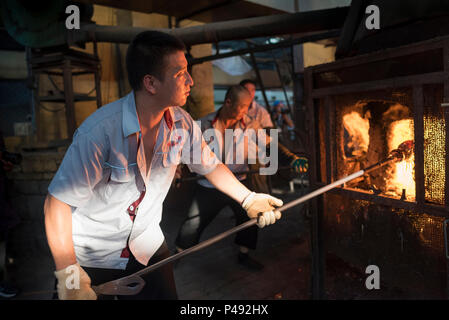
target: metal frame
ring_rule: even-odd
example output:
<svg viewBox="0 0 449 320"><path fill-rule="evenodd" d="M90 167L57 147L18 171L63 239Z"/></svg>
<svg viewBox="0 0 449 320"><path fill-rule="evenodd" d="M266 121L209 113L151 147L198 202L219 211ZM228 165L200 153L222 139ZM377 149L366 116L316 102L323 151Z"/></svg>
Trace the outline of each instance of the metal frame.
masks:
<svg viewBox="0 0 449 320"><path fill-rule="evenodd" d="M309 204L312 218L310 227L311 233L311 287L311 295L312 299L320 299L324 298L324 269L325 265L323 257L324 249L323 250L322 231L322 220L323 210L319 210L318 206L323 203L322 195L310 201ZM311 93L313 89L312 73L310 69L304 69L304 88L305 102L308 110L307 114L306 131L309 132L309 136L307 150L311 150L309 157L311 165L309 168L309 176L311 189L316 188L318 179L319 172L317 166L313 165L320 162L319 159L320 155L319 150L315 150L316 143L315 139L317 135L315 131L317 127L315 124L315 112L314 101Z"/></svg>
<svg viewBox="0 0 449 320"><path fill-rule="evenodd" d="M251 51L249 52L250 54L251 60L253 67L254 70L256 74L257 80L259 84L265 103L268 110L271 110L271 107L269 103L268 99L266 95L266 92L262 79L253 50L252 49L252 45L248 43L248 46Z"/></svg>
<svg viewBox="0 0 449 320"><path fill-rule="evenodd" d="M273 59L275 66L276 71L279 79L284 96L287 106L291 113L293 113L292 107L290 104L283 80L279 64L277 59L276 59L274 54L272 50L271 51L271 55Z"/></svg>
<svg viewBox="0 0 449 320"><path fill-rule="evenodd" d="M36 88L33 94L34 99L36 99L35 108L36 127L39 128L39 122L40 103L45 102L64 103L66 118L68 139L71 139L76 129L75 106L75 102L95 100L98 108L102 106L101 93L101 86L100 71L101 65L98 57L97 42L93 43L94 53L90 54L65 47L57 48L53 48L50 50L45 50L39 54L33 54L29 49L28 62L29 68L34 76L38 76L41 74L45 74L63 77L63 95L59 96L46 96L48 97L39 96L38 90L39 86L37 77L36 81ZM85 74L93 74L95 86L96 96L92 97L82 94L76 94L73 89L73 76ZM39 141L41 139L39 130L37 130ZM75 68L82 71L74 71Z"/></svg>
<svg viewBox="0 0 449 320"><path fill-rule="evenodd" d="M449 37L441 37L417 43L345 59L331 63L310 67L304 70L305 86L305 100L310 128L307 130L309 134L309 145L311 165L310 170L310 182L312 190L326 183L330 183L337 178L336 162L337 164L336 145L332 141L333 124L335 124L335 107L332 96L348 93L353 93L389 89L396 87L408 87L412 89L413 108L414 114L416 198L414 202L400 200L344 187L336 188L330 192L345 195L353 199L359 199L389 206L425 212L432 215L449 218L449 161L445 161L445 205L436 205L425 202L424 169L424 136L423 114L424 110L423 85L441 83L444 87L444 102L449 102ZM436 72L364 82L331 86L324 88L315 88L313 79L314 73L329 72L341 69L403 56L428 51L434 49L443 49L444 69ZM311 230L312 250L312 295L315 299L324 297L325 254L322 223L324 202L322 197L312 202L312 226ZM326 180L319 178L321 164L320 157L318 120L315 116L319 106L315 101L320 98L324 99L326 131L324 137L326 145ZM446 150L449 151L449 108L445 108L444 117L446 125ZM449 277L447 277L447 295L449 298ZM449 259L447 259L447 269L449 275Z"/></svg>
<svg viewBox="0 0 449 320"><path fill-rule="evenodd" d="M224 58L247 54L248 53L262 52L270 50L288 47L295 45L301 44L307 42L312 42L331 38L340 36L340 29L323 32L305 35L301 37L289 40L285 40L275 44L260 45L249 47L246 49L242 49L236 50L229 52L220 54L217 49L217 53L213 55L203 57L190 59L189 64L193 65Z"/></svg>
<svg viewBox="0 0 449 320"><path fill-rule="evenodd" d="M437 216L449 217L449 161L446 161L446 180L445 184L446 204L441 206L425 203L424 175L423 126L423 84L444 84L444 94L445 100L449 99L449 38L441 38L407 46L391 49L384 51L346 59L328 64L305 69L305 76L311 78L307 81L313 85L313 74L320 72L325 72L359 65L372 62L430 50L440 48L444 50L445 62L443 71L436 72L351 84L333 86L324 88L312 88L306 92L313 99L323 98L325 102L325 119L328 129L334 121L332 111L335 106L332 106L332 96L348 93L354 93L401 87L408 87L412 88L414 114L415 146L415 164L416 198L415 202L405 201L372 194L347 188L333 191L339 193L343 192L355 199L368 200L372 202L421 211L423 210ZM327 148L326 155L327 176L332 178L328 183L337 178L335 169L336 161L335 148L331 135L327 134L325 139ZM446 149L449 150L449 126L446 126ZM445 115L446 123L449 124L449 109L445 109ZM311 110L317 107L307 101L307 108ZM321 185L317 179L310 182L316 186ZM316 153L316 145L312 145L312 150ZM316 166L320 164L313 161Z"/></svg>

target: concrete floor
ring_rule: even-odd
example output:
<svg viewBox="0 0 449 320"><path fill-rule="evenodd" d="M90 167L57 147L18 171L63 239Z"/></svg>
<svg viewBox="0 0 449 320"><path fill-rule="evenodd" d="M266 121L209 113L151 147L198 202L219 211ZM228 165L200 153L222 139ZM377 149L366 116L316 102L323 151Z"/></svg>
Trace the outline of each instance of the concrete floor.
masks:
<svg viewBox="0 0 449 320"><path fill-rule="evenodd" d="M258 247L251 255L259 261L264 264L265 268L258 272L251 271L237 263L238 248L234 243L234 236L230 236L222 241L189 256L179 261L175 268L175 276L179 297L183 299L234 299L238 300L251 299L308 299L309 268L308 239L305 233L304 218L299 212L298 208L294 208L283 214L283 218L272 226L259 230ZM206 239L235 226L231 210L223 210L203 234L202 239ZM180 223L166 224L168 242L172 244L176 235L178 226L182 223L183 216L176 216ZM290 200L295 195L283 196L285 202Z"/></svg>

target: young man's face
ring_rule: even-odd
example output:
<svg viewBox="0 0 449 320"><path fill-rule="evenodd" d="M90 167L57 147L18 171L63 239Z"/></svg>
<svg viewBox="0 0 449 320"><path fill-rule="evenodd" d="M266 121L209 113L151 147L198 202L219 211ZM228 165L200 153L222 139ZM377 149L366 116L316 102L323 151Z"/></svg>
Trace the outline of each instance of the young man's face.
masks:
<svg viewBox="0 0 449 320"><path fill-rule="evenodd" d="M255 85L251 83L246 83L244 86L249 92L251 96L251 101L254 100L256 89Z"/></svg>
<svg viewBox="0 0 449 320"><path fill-rule="evenodd" d="M165 57L165 71L164 80L160 82L158 90L161 102L168 106L183 106L186 102L188 96L190 92L190 88L194 84L193 80L187 70L187 66L188 64L184 52L178 50L177 52L170 54Z"/></svg>

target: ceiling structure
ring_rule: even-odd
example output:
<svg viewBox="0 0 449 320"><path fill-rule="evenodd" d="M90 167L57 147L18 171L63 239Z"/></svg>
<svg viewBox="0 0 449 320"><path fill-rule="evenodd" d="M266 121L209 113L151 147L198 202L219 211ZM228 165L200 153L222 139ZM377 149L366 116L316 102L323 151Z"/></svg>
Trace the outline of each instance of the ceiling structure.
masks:
<svg viewBox="0 0 449 320"><path fill-rule="evenodd" d="M256 3L242 0L196 0L192 1L178 0L129 0L125 1L121 0L77 0L80 2L87 3L146 13L158 13L174 17L179 21L190 19L206 23L231 20L285 13L287 12Z"/></svg>

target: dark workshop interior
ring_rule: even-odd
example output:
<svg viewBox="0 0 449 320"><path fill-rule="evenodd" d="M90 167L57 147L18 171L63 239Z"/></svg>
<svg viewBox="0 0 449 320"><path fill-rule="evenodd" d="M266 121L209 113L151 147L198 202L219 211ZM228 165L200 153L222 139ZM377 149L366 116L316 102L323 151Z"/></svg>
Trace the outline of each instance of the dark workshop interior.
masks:
<svg viewBox="0 0 449 320"><path fill-rule="evenodd" d="M174 179L163 202L160 225L170 255L186 254L171 263L178 300L445 300L449 298L449 163L446 152L449 147L449 30L449 2L408 0L203 0L195 1L129 0L54 0L42 2L4 0L0 6L0 152L2 163L0 231L0 300L49 300L55 298L55 264L47 236L44 206L49 188L81 125L91 116L134 91L128 80L127 57L129 44L142 32L156 30L176 37L184 43L188 71L194 82L185 104L180 106L194 121L226 108L229 88L249 78L256 89L251 103L261 107L278 133L278 138L290 160L279 160L278 171L264 178L264 192L282 200L284 205L308 195L302 202L281 210L282 218L274 224L258 230L257 248L249 253L257 266L241 263L239 249L232 235L191 254L177 245L179 231L200 188L199 176L184 167L179 167L181 176ZM232 205L221 208L201 235L200 243L235 227L237 223ZM247 181L262 177L251 166L245 173ZM307 170L294 171L293 162L305 160ZM381 279L371 277L368 266L376 266ZM69 21L71 5L79 9L78 16ZM69 28L70 23L77 23L79 28Z"/></svg>

